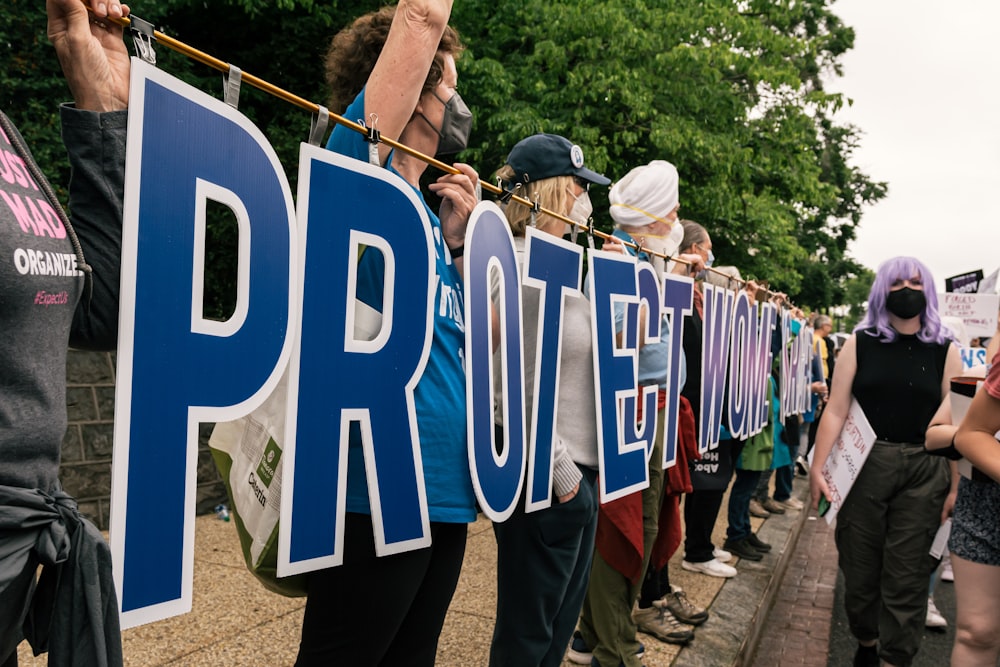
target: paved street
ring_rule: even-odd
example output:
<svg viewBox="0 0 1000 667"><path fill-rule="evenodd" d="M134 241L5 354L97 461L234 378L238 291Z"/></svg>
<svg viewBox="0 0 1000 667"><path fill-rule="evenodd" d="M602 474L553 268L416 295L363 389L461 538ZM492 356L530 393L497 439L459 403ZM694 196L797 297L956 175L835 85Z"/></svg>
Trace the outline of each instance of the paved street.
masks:
<svg viewBox="0 0 1000 667"><path fill-rule="evenodd" d="M775 603L768 615L753 663L753 667L842 667L851 665L857 644L849 631L843 607L843 579L837 568L837 553L832 530L824 521L810 517L804 526ZM949 664L954 637L955 599L953 583L939 582L935 594L936 605L949 622L947 630L925 630L920 652L912 667L941 667Z"/></svg>

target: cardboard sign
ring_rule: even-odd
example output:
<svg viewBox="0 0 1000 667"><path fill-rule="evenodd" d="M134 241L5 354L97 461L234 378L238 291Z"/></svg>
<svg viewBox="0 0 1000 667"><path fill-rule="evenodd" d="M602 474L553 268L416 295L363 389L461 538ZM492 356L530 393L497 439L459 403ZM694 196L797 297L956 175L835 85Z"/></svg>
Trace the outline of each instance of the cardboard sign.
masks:
<svg viewBox="0 0 1000 667"><path fill-rule="evenodd" d="M960 349L962 363L964 372L976 366L987 365L986 352L986 348L978 347L968 348L964 347Z"/></svg>
<svg viewBox="0 0 1000 667"><path fill-rule="evenodd" d="M942 293L938 295L939 301L939 316L944 317L950 316L961 319L965 326L967 334L971 337L989 337L996 333L998 309L1000 305L1000 295L994 294L968 293Z"/></svg>
<svg viewBox="0 0 1000 667"><path fill-rule="evenodd" d="M421 434L439 426L461 432L449 441L467 445L471 494L495 521L507 518L528 484L526 512L544 510L551 502L552 441L559 372L559 334L564 295L577 292L583 261L579 246L530 232L526 265L517 269L507 222L496 205L484 201L474 211L468 227L464 285L426 206L413 188L393 171L302 143L296 202L276 154L264 135L239 111L136 58L132 61L124 208L120 323L110 539L123 629L190 611L192 598L198 423L235 421L264 404L288 371L277 569L280 577L341 565L349 472L365 475L377 556L429 546L429 494L452 494L454 488L425 485ZM658 387L637 387L638 341L670 337L666 374L664 468L676 461L676 424L682 368L682 319L692 311L692 279L669 276L660 281L647 263L598 250L588 255L601 501L611 500L648 487L648 461L656 431ZM746 434L756 430L767 400L759 385L770 367L771 307L755 308L729 291L706 287L701 447L717 445L730 378L738 393L732 409ZM230 208L239 226L235 313L224 322L204 318L206 212L210 201ZM526 325L539 327L532 423L525 423L522 335ZM503 278L502 369L493 369L489 276L498 270ZM418 387L423 377L453 379L439 408L458 412L443 425L424 422L438 413L417 407L434 401ZM546 290L542 322L521 322L521 283ZM505 443L494 443L493 373L504 373ZM808 365L791 366L790 385L807 388ZM630 312L617 340L615 304ZM640 337L639 303L650 315ZM781 340L788 340L788 318L781 318Z"/></svg>
<svg viewBox="0 0 1000 667"><path fill-rule="evenodd" d="M122 247L122 275L110 523L114 573L124 628L190 611L192 594L198 423L234 420L260 406L275 389L289 359L296 320L297 284L296 223L291 191L277 155L260 131L244 115L134 57L132 61ZM227 205L235 214L240 235L236 311L226 322L209 321L203 315L205 216L208 199Z"/></svg>
<svg viewBox="0 0 1000 667"><path fill-rule="evenodd" d="M828 525L833 523L859 474L874 444L876 436L856 399L852 399L851 406L842 430L835 442L828 458L823 464L822 473L830 491L830 508L825 515ZM810 456L810 465L814 464L811 451Z"/></svg>
<svg viewBox="0 0 1000 667"><path fill-rule="evenodd" d="M957 275L945 279L945 286L946 292L953 293L975 293L978 291L979 283L983 280L984 272L980 269L975 271Z"/></svg>

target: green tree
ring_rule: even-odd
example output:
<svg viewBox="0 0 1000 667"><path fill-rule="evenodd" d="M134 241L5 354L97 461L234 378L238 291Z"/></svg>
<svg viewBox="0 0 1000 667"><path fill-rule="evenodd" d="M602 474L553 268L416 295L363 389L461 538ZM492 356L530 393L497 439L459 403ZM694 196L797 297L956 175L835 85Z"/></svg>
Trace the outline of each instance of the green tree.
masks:
<svg viewBox="0 0 1000 667"><path fill-rule="evenodd" d="M460 156L488 179L517 141L540 130L562 134L584 147L588 164L614 178L653 159L669 159L681 173L682 216L700 221L712 232L718 259L789 294L801 305L822 309L844 301L845 281L863 271L846 253L864 208L885 196L886 188L850 164L859 132L830 120L843 98L823 91L822 79L838 73L839 59L853 44L853 31L831 12L829 0L521 0L464 0L455 4L452 20L469 47L459 62L461 91L477 117L469 150ZM356 16L382 5L383 0L222 0L165 0L131 8L165 33L315 103L325 101L322 60L332 35ZM58 187L69 175L58 137L57 103L69 97L46 37L43 4L12 0L0 12L0 43L8 66L0 75L3 107L23 131L44 170ZM269 138L294 182L299 144L308 135L309 114L245 85L239 107ZM218 211L210 227L208 300L215 316L231 312L234 224ZM203 90L221 96L220 73L159 46L157 66ZM593 192L599 227L610 228L605 190Z"/></svg>
<svg viewBox="0 0 1000 667"><path fill-rule="evenodd" d="M845 281L845 293L842 303L850 308L845 320L845 327L848 332L866 315L868 295L875 278L875 272L863 267L856 275L852 276Z"/></svg>
<svg viewBox="0 0 1000 667"><path fill-rule="evenodd" d="M584 147L589 163L615 178L652 159L668 159L678 166L681 176L682 215L702 222L714 236L717 257L815 307L832 305L841 291L834 270L855 271L858 267L843 256L860 216L860 207L883 197L885 188L848 164L857 134L828 120L843 100L822 90L822 74L836 72L839 58L853 45L853 31L832 14L824 0L798 2L681 0L668 3L642 0L604 1L492 0L457 4L452 17L470 47L460 63L463 94L475 110L477 122L467 159L487 174L500 166L509 148L524 136L541 131L564 134ZM812 269L833 258L843 263L824 273ZM594 199L599 213L606 208L599 192ZM597 218L607 229L607 215Z"/></svg>

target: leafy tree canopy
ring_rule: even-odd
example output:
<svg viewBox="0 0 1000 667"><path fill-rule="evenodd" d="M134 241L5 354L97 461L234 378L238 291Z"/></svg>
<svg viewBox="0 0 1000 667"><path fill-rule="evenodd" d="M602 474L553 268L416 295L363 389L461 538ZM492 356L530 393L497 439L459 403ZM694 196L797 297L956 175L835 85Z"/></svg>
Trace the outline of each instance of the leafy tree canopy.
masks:
<svg viewBox="0 0 1000 667"><path fill-rule="evenodd" d="M588 164L614 179L653 159L670 159L680 171L682 216L702 222L712 235L718 263L738 265L745 275L765 280L800 304L820 309L848 301L847 282L865 273L846 253L864 208L885 196L887 189L850 164L859 140L857 128L837 124L831 116L846 100L824 90L823 79L839 73L839 59L853 46L854 34L831 10L829 0L464 0L455 3L452 20L469 48L459 62L461 92L476 116L470 148L459 157L490 179L516 141L540 131L563 134L584 148ZM131 8L169 35L312 101L325 101L322 60L331 36L355 17L384 4L376 0L220 0L163 0ZM23 130L40 163L56 185L67 182L65 160L58 138L57 103L69 97L45 33L44 4L12 0L0 12L0 44L7 66L0 74L3 108ZM265 131L293 179L299 145L309 130L308 114L244 85L240 109ZM160 47L157 65L206 91L221 91L220 74ZM222 284L235 274L227 244L234 226L218 223L210 262ZM610 229L605 193L593 192L598 226ZM215 296L219 312L227 311L228 289Z"/></svg>

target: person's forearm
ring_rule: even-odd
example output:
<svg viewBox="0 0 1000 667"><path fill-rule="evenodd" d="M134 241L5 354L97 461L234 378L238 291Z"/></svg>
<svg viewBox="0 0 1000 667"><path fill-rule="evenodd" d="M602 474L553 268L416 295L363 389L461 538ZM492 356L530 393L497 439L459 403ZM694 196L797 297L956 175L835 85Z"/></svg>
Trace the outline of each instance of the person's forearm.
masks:
<svg viewBox="0 0 1000 667"><path fill-rule="evenodd" d="M955 438L956 447L966 459L979 470L1000 483L1000 443L991 434L975 431L969 431L960 429Z"/></svg>
<svg viewBox="0 0 1000 667"><path fill-rule="evenodd" d="M1000 399L993 397L984 389L977 393L955 437L955 445L959 452L978 469L1000 483L1000 444L994 435L1000 428Z"/></svg>
<svg viewBox="0 0 1000 667"><path fill-rule="evenodd" d="M933 424L926 430L925 441L925 448L930 451L946 449L952 446L954 436L957 431L957 426L950 424Z"/></svg>

